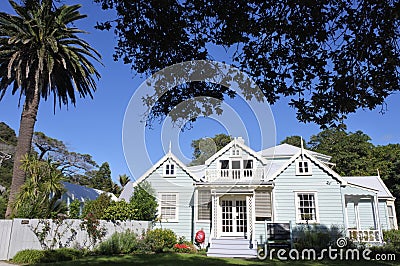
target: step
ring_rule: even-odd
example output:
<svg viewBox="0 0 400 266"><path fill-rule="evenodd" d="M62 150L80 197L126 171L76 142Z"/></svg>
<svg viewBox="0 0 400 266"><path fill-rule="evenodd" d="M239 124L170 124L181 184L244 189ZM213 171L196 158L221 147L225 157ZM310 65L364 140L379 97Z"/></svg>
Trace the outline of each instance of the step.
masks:
<svg viewBox="0 0 400 266"><path fill-rule="evenodd" d="M206 254L222 254L239 255L251 255L256 256L257 254L257 250L255 249L236 250L228 249L223 249L218 248L214 249L209 249L208 253Z"/></svg>
<svg viewBox="0 0 400 266"><path fill-rule="evenodd" d="M257 257L257 246L256 241L253 241L253 246L250 250L250 242L248 239L238 238L218 238L216 239L211 239L211 244L207 252L207 256L214 257L234 257L249 258L253 258Z"/></svg>

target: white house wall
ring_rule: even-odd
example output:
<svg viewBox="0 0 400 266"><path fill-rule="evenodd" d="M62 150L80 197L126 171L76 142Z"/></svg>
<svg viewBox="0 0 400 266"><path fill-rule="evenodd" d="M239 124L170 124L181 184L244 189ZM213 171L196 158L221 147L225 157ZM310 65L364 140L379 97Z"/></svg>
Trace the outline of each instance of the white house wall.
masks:
<svg viewBox="0 0 400 266"><path fill-rule="evenodd" d="M380 222L382 230L388 230L390 229L389 226L387 213L386 200L379 200L378 203L379 208L379 212Z"/></svg>
<svg viewBox="0 0 400 266"><path fill-rule="evenodd" d="M194 189L194 182L192 178L175 163L175 167L176 177L163 177L163 169L164 163L151 174L145 180L149 182L155 191L157 196L160 193L178 193L178 218L179 222L159 222L155 223L155 228L167 228L173 230L178 237L183 236L188 240L192 240L192 213ZM159 204L159 199L157 198Z"/></svg>
<svg viewBox="0 0 400 266"><path fill-rule="evenodd" d="M374 215L373 208L373 204L371 203L371 199L365 198L367 199L360 199L359 204L358 202L358 207L360 222L360 229L365 230L370 229L374 229L375 227Z"/></svg>
<svg viewBox="0 0 400 266"><path fill-rule="evenodd" d="M319 219L320 225L325 226L329 228L333 225L344 225L344 217L342 205L342 198L340 190L340 184L325 172L318 166L311 162L312 171L312 175L308 176L300 176L296 175L296 165L293 161L274 181L274 200L275 222L296 222L296 216L295 193L297 191L317 192Z"/></svg>

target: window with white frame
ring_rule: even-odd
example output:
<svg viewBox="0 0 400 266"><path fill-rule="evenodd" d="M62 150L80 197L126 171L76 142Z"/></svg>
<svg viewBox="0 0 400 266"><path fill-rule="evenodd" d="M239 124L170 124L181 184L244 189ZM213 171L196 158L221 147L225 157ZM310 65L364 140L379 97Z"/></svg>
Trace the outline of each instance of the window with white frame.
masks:
<svg viewBox="0 0 400 266"><path fill-rule="evenodd" d="M175 177L175 164L171 162L166 162L168 163L164 164L164 176L167 177Z"/></svg>
<svg viewBox="0 0 400 266"><path fill-rule="evenodd" d="M178 207L177 209L178 195L175 193L160 193L159 195L160 199L159 206L160 210L159 211L161 220L169 222L178 220Z"/></svg>
<svg viewBox="0 0 400 266"><path fill-rule="evenodd" d="M211 220L211 191L209 190L198 190L198 220Z"/></svg>
<svg viewBox="0 0 400 266"><path fill-rule="evenodd" d="M235 148L231 150L231 155L234 156L240 156L240 149L235 149Z"/></svg>
<svg viewBox="0 0 400 266"><path fill-rule="evenodd" d="M389 205L388 208L388 213L389 225L390 229L395 229L396 227L395 223L395 219L394 215L393 206Z"/></svg>
<svg viewBox="0 0 400 266"><path fill-rule="evenodd" d="M295 192L296 208L296 219L297 223L318 223L318 212L317 197L317 193L315 192Z"/></svg>
<svg viewBox="0 0 400 266"><path fill-rule="evenodd" d="M310 161L308 160L300 160L296 161L296 175L310 175L312 174L312 170Z"/></svg>

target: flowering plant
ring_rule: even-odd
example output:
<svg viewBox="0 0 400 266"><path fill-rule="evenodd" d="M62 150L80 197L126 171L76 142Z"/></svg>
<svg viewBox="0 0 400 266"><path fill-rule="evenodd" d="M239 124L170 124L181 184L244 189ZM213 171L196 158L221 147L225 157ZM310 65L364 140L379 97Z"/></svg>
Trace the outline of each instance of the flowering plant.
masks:
<svg viewBox="0 0 400 266"><path fill-rule="evenodd" d="M178 243L173 246L174 251L180 253L193 253L197 250L195 248L192 244Z"/></svg>

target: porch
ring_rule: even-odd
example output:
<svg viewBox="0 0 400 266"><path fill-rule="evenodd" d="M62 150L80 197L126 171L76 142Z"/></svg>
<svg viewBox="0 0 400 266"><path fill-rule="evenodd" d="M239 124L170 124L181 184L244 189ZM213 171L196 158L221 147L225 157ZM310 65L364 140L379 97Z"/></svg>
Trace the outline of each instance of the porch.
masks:
<svg viewBox="0 0 400 266"><path fill-rule="evenodd" d="M206 181L210 182L221 181L219 182L230 181L242 181L263 180L264 178L264 169L260 168L258 169L214 169L206 170L205 177Z"/></svg>
<svg viewBox="0 0 400 266"><path fill-rule="evenodd" d="M231 185L224 185L214 186L211 190L211 219L210 246L207 255L219 257L240 257L253 258L257 256L257 241L255 238L255 224L257 211L262 213L270 219L272 215L271 194L272 184L267 185L263 184L262 189L257 188L260 186L244 185L241 188L236 185L233 189ZM256 200L258 204L258 208L256 208Z"/></svg>
<svg viewBox="0 0 400 266"><path fill-rule="evenodd" d="M383 243L382 230L380 224L380 219L379 215L377 195L353 195L345 195L345 207L347 231L347 236L353 241L359 243L368 243L372 244L377 243Z"/></svg>

